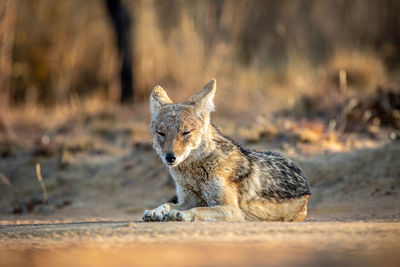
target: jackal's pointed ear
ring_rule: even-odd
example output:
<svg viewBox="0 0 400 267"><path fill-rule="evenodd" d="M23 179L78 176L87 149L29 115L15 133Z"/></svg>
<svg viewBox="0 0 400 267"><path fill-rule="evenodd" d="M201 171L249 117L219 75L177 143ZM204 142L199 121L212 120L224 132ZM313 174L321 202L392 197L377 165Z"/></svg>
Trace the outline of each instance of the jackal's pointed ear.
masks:
<svg viewBox="0 0 400 267"><path fill-rule="evenodd" d="M173 103L171 99L168 96L164 89L159 86L156 86L153 90L150 97L150 106L151 112L153 115L158 113L162 106Z"/></svg>
<svg viewBox="0 0 400 267"><path fill-rule="evenodd" d="M190 102L194 103L196 112L201 116L208 115L213 111L215 110L214 104L214 100L216 89L216 81L213 77L200 91L189 99L189 103Z"/></svg>

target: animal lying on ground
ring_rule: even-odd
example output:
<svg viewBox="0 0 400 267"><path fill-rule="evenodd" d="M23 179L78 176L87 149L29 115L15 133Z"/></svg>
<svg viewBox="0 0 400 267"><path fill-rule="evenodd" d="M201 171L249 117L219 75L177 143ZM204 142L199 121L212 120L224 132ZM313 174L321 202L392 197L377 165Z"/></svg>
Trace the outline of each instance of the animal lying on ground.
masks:
<svg viewBox="0 0 400 267"><path fill-rule="evenodd" d="M150 126L153 137L153 147L169 170L176 185L178 204L166 203L152 210L146 210L142 217L144 221L303 221L307 215L307 203L311 194L307 180L304 173L298 165L280 153L274 152L262 152L245 149L221 133L210 121L210 114L214 109L213 101L216 90L216 79L211 79L199 92L183 103L173 103L166 93L159 85L153 89L150 99L152 117Z"/></svg>

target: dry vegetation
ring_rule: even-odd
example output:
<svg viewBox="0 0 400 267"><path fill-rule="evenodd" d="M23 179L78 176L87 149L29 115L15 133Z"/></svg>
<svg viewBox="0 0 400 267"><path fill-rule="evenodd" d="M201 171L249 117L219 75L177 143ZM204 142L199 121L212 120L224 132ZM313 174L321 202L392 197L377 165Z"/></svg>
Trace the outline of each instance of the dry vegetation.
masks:
<svg viewBox="0 0 400 267"><path fill-rule="evenodd" d="M399 81L399 21L398 16L399 4L395 1L345 1L154 1L125 2L134 20L132 36L135 55L135 93L139 102L146 98L155 84L162 84L171 90L174 98L181 101L211 77L216 77L219 82L218 106L221 111L240 113L268 112L272 109L293 105L299 95L319 91L325 92L339 87L339 71L344 70L347 75L348 86L363 92L372 91L379 85L387 86ZM68 1L60 4L50 0L21 1L2 1L2 70L10 84L2 89L3 100L11 106L15 104L60 103L71 102L73 98L97 95L109 102L116 101L118 93L118 58L114 42L114 34L102 1Z"/></svg>

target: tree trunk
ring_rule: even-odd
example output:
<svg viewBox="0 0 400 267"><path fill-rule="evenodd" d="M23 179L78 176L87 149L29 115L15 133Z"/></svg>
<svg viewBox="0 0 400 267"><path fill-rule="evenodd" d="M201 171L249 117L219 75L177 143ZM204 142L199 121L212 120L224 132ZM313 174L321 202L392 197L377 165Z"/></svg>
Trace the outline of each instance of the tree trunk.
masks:
<svg viewBox="0 0 400 267"><path fill-rule="evenodd" d="M121 87L120 102L122 103L133 102L133 82L132 66L133 56L131 48L131 41L130 34L131 22L130 15L122 4L120 0L105 0L108 11L111 17L112 22L116 33L116 37L119 54L122 62L121 66L120 79Z"/></svg>

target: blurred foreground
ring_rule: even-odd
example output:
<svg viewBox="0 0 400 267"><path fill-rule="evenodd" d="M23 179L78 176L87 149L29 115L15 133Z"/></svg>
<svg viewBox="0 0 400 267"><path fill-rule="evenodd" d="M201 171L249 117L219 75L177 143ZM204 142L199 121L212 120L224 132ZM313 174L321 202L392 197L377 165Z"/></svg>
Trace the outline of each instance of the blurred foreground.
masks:
<svg viewBox="0 0 400 267"><path fill-rule="evenodd" d="M179 223L175 222L161 223L151 223L109 220L105 221L70 223L45 222L33 225L0 225L1 243L6 243L8 249L0 248L0 264L5 267L12 266L156 266L164 265L187 266L387 266L392 267L400 265L400 256L395 253L399 250L400 232L397 222L351 222L259 223Z"/></svg>

